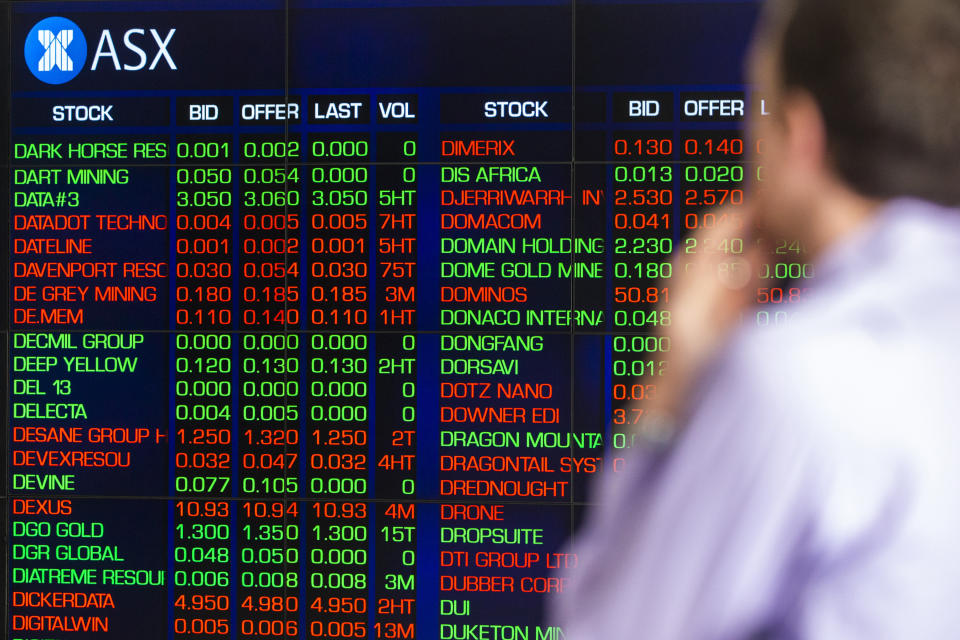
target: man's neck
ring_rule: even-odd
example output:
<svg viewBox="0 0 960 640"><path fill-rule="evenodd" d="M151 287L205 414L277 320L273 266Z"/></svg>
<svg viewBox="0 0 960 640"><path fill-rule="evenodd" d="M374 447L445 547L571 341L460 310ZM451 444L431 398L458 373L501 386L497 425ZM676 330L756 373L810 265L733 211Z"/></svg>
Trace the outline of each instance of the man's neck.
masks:
<svg viewBox="0 0 960 640"><path fill-rule="evenodd" d="M825 187L811 213L809 222L801 231L803 244L810 259L814 259L826 250L856 232L871 220L884 201L864 197L849 190L841 185L832 184Z"/></svg>

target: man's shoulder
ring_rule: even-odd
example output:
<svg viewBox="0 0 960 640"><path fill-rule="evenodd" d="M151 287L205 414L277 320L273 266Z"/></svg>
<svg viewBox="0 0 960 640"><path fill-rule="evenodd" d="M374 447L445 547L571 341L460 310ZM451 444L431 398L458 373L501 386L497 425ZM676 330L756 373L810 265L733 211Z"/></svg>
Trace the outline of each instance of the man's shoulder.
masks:
<svg viewBox="0 0 960 640"><path fill-rule="evenodd" d="M820 319L775 327L755 327L739 331L720 358L713 375L712 384L722 384L729 401L738 396L746 419L740 428L746 438L755 438L758 430L786 430L820 448L854 447L869 443L871 447L884 444L895 449L910 434L897 426L916 419L918 398L924 397L923 382L926 376L921 370L927 359L908 338L887 333L883 328L870 329L858 321L831 322Z"/></svg>
<svg viewBox="0 0 960 640"><path fill-rule="evenodd" d="M719 367L731 375L742 377L750 392L765 393L788 398L821 392L833 395L863 379L874 378L893 368L902 350L891 337L874 332L854 321L840 322L821 317L810 320L797 317L791 323L773 327L748 327L737 332L719 359Z"/></svg>

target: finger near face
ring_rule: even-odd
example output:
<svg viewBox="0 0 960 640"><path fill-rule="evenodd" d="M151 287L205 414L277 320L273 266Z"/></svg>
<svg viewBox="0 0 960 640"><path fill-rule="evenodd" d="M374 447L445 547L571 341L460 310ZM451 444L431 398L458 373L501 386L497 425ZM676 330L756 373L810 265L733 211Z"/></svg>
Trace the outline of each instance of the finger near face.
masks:
<svg viewBox="0 0 960 640"><path fill-rule="evenodd" d="M746 259L742 257L734 257L725 260L719 263L717 269L717 275L722 285L726 288L732 290L743 290L752 280L752 273L753 265Z"/></svg>

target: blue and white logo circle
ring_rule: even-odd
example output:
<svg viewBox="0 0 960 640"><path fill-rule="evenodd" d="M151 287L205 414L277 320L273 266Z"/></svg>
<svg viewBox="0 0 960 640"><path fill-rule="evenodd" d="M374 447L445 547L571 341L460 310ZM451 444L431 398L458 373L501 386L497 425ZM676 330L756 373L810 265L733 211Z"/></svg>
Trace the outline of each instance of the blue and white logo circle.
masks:
<svg viewBox="0 0 960 640"><path fill-rule="evenodd" d="M87 53L87 44L83 33L73 21L62 17L48 17L38 22L28 34L24 47L24 55L27 66L35 77L48 84L63 84L73 79L83 67Z"/></svg>

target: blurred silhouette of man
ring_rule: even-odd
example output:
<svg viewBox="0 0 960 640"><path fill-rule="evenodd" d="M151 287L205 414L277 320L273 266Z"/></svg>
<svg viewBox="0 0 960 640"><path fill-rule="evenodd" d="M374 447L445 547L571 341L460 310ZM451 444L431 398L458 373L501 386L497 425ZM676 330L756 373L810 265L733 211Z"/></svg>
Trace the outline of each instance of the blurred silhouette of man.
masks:
<svg viewBox="0 0 960 640"><path fill-rule="evenodd" d="M752 134L764 140L764 178L745 207L699 240L701 249L728 237L742 237L751 249L740 257L714 250L677 258L670 287L673 324L662 331L673 339L667 375L655 381L658 395L646 402L627 470L600 479L584 526L571 543L580 565L568 572L565 591L550 603L553 617L571 640L734 640L754 638L833 640L943 640L960 638L960 214L960 120L960 0L794 0L766 5L751 53L750 75L774 114L751 122ZM763 254L799 241L816 271L791 323L759 328L754 318L758 267Z"/></svg>

